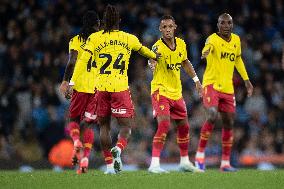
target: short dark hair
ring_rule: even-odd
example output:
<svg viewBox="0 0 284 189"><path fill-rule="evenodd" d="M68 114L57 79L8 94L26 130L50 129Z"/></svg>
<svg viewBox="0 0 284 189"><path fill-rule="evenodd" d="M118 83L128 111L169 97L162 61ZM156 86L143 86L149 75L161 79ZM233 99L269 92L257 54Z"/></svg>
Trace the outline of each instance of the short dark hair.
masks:
<svg viewBox="0 0 284 189"><path fill-rule="evenodd" d="M104 33L112 31L114 28L115 27L119 27L120 17L119 12L115 6L108 4L104 12L103 18L104 26Z"/></svg>
<svg viewBox="0 0 284 189"><path fill-rule="evenodd" d="M79 34L79 39L84 41L85 42L89 36L91 34L97 31L95 29L94 27L99 27L100 22L97 13L94 11L87 11L83 16L83 25Z"/></svg>
<svg viewBox="0 0 284 189"><path fill-rule="evenodd" d="M173 16L169 15L165 15L161 17L160 21L165 20L169 20L169 19L175 22L175 20Z"/></svg>

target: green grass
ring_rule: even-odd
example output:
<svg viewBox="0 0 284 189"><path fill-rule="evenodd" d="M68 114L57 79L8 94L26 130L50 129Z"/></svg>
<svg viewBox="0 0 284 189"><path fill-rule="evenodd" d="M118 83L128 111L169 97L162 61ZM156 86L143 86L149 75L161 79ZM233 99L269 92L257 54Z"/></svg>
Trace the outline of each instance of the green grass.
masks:
<svg viewBox="0 0 284 189"><path fill-rule="evenodd" d="M156 175L151 174L145 171L129 172L123 172L117 175L105 175L100 171L90 170L87 174L81 175L76 175L75 171L66 171L58 173L49 170L37 171L30 173L21 173L17 171L0 171L0 188L7 189L11 188L12 189L22 188L29 189L38 188L45 189L43 188L62 189L66 188L70 189L72 188L83 189L85 188L89 189L108 188L115 189L119 188L148 189L152 188L171 189L176 189L181 188L192 189L196 188L203 189L234 189L238 188L245 189L269 189L284 188L284 170L268 171L263 171L243 169L236 173L222 173L217 170L207 170L206 173L196 174L188 173L172 172L168 174Z"/></svg>

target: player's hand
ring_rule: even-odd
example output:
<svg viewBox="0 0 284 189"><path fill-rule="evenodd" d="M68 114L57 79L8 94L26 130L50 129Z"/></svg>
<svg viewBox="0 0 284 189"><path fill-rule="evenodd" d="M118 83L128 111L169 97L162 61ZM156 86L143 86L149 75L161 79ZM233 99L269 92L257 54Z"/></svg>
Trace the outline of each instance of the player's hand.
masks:
<svg viewBox="0 0 284 189"><path fill-rule="evenodd" d="M157 61L156 61L152 59L150 59L149 61L148 59L148 64L152 72L154 72L157 64Z"/></svg>
<svg viewBox="0 0 284 189"><path fill-rule="evenodd" d="M200 98L202 98L203 94L203 89L201 84L200 81L196 81L198 82L195 82L197 92L198 92Z"/></svg>
<svg viewBox="0 0 284 189"><path fill-rule="evenodd" d="M67 81L63 81L60 86L59 88L62 95L65 96L66 93L68 89L69 83Z"/></svg>
<svg viewBox="0 0 284 189"><path fill-rule="evenodd" d="M66 90L65 97L67 99L71 99L73 92L73 85L68 85L67 92Z"/></svg>
<svg viewBox="0 0 284 189"><path fill-rule="evenodd" d="M158 52L155 52L156 56L156 59L154 60L159 60L157 59L161 58L162 54Z"/></svg>
<svg viewBox="0 0 284 189"><path fill-rule="evenodd" d="M208 58L206 57L209 55L211 48L210 46L209 49L203 52L201 58L202 59Z"/></svg>
<svg viewBox="0 0 284 189"><path fill-rule="evenodd" d="M247 91L247 95L248 97L252 96L253 90L253 86L249 80L245 80L245 84Z"/></svg>

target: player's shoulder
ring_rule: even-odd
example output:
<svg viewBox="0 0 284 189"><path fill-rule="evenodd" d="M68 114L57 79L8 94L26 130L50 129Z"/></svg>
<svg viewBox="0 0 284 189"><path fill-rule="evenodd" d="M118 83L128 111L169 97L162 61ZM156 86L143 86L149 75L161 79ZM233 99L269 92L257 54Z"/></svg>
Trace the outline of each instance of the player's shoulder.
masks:
<svg viewBox="0 0 284 189"><path fill-rule="evenodd" d="M185 41L181 38L177 37L175 37L176 43L178 45L186 45Z"/></svg>
<svg viewBox="0 0 284 189"><path fill-rule="evenodd" d="M121 34L126 36L131 39L137 39L139 38L135 35L124 31L119 31L120 33Z"/></svg>
<svg viewBox="0 0 284 189"><path fill-rule="evenodd" d="M103 34L103 30L102 30L95 32L91 34L89 34L91 35L87 38L90 39L98 37Z"/></svg>
<svg viewBox="0 0 284 189"><path fill-rule="evenodd" d="M161 45L163 43L162 38L158 39L153 45L154 46Z"/></svg>
<svg viewBox="0 0 284 189"><path fill-rule="evenodd" d="M72 43L80 41L79 40L79 35L76 35L72 37L69 42Z"/></svg>
<svg viewBox="0 0 284 189"><path fill-rule="evenodd" d="M161 38L157 40L152 46L152 51L157 52L158 48L159 50L159 45L160 47L162 43L163 43Z"/></svg>
<svg viewBox="0 0 284 189"><path fill-rule="evenodd" d="M232 39L232 40L239 41L240 41L240 39L239 35L235 34L236 33L231 33Z"/></svg>
<svg viewBox="0 0 284 189"><path fill-rule="evenodd" d="M220 38L218 34L217 33L213 33L207 37L206 42L206 43L211 41L218 40Z"/></svg>

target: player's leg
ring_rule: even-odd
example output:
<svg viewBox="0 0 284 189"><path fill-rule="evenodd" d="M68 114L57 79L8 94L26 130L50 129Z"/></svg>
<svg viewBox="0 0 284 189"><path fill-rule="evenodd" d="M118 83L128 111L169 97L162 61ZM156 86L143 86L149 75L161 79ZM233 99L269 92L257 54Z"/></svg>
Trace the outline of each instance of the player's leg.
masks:
<svg viewBox="0 0 284 189"><path fill-rule="evenodd" d="M98 119L100 127L100 138L101 146L103 153L105 161L107 168L105 174L115 174L114 166L113 162L113 158L111 152L111 147L112 141L110 133L110 127L111 117L109 116L105 117L98 117Z"/></svg>
<svg viewBox="0 0 284 189"><path fill-rule="evenodd" d="M230 161L231 154L231 150L233 143L233 129L235 114L235 102L234 95L223 94L222 96L222 100L220 104L220 113L222 121L222 157L220 169L222 171L223 171L233 172L237 170L231 166Z"/></svg>
<svg viewBox="0 0 284 189"><path fill-rule="evenodd" d="M115 148L114 146L111 150L112 155L114 159L114 168L116 172L120 172L122 169L122 165L121 154L122 152L126 147L131 134L131 129L134 124L134 119L132 118L117 117L118 124L120 128L119 135L118 133L118 138Z"/></svg>
<svg viewBox="0 0 284 189"><path fill-rule="evenodd" d="M160 168L160 155L165 143L166 137L168 133L170 126L170 107L169 102L167 98L159 95L158 91L156 91L156 92L152 94L152 100L153 114L156 119L158 124L156 133L155 133L152 144L152 157L150 166L148 170L153 173L159 173L168 172Z"/></svg>
<svg viewBox="0 0 284 189"><path fill-rule="evenodd" d="M96 110L97 102L95 94L88 94L89 98L87 104L86 110L85 111L83 120L81 122L81 127L83 127L83 145L84 147L83 152L83 156L80 162L80 166L78 172L79 173L86 173L88 168L90 152L91 152L94 141L94 128L96 121L97 123L96 117L97 119Z"/></svg>
<svg viewBox="0 0 284 189"><path fill-rule="evenodd" d="M170 114L171 120L172 118L175 122L176 127L177 125L177 142L179 147L180 153L180 162L179 169L182 171L197 172L201 172L201 170L200 170L193 165L189 160L188 154L189 138L189 129L190 127L189 122L187 116L187 110L185 102L183 98L182 98L178 100L169 100L171 109Z"/></svg>
<svg viewBox="0 0 284 189"><path fill-rule="evenodd" d="M107 169L106 168L105 174L115 174L115 172L113 166L113 160L111 152L110 153L111 145L112 141L110 133L111 111L110 100L110 93L106 92L97 91L96 95L97 101L97 117L100 128L100 141Z"/></svg>
<svg viewBox="0 0 284 189"><path fill-rule="evenodd" d="M195 160L195 166L202 170L205 170L205 150L207 143L207 142L211 135L213 131L214 126L217 120L218 114L218 95L217 91L214 90L212 85L209 85L204 88L203 100L203 104L205 109L206 119L201 129L200 133L200 137L199 141L196 155Z"/></svg>
<svg viewBox="0 0 284 189"><path fill-rule="evenodd" d="M81 119L82 111L83 113L85 109L85 105L87 101L87 99L85 95L85 93L81 93L74 90L73 93L71 100L71 103L69 109L69 116L70 120L67 126L68 132L69 130L69 134L73 141L74 147L72 158L72 163L73 165L77 165L79 162L81 158L81 150L83 146L81 141L80 138L80 126L79 124Z"/></svg>
<svg viewBox="0 0 284 189"><path fill-rule="evenodd" d="M120 172L122 169L121 152L126 148L128 141L129 138L131 134L131 129L134 124L134 107L132 102L131 95L129 90L124 90L126 91L119 92L115 92L111 94L111 102L112 116L117 118L118 124L120 128L120 129L116 146L111 149L111 152L114 159L114 168L116 172Z"/></svg>
<svg viewBox="0 0 284 189"><path fill-rule="evenodd" d="M161 168L160 165L160 156L161 152L163 149L170 126L170 116L168 115L161 115L156 117L157 123L158 123L157 130L154 136L152 144L152 157L150 166L148 170L153 173L167 173L167 171Z"/></svg>
<svg viewBox="0 0 284 189"><path fill-rule="evenodd" d="M185 119L175 119L175 121L177 128L177 142L179 147L180 153L180 159L179 170L187 172L187 171L192 172L201 172L201 170L200 170L193 165L189 160L188 154L189 138L189 123L187 118L183 118Z"/></svg>

